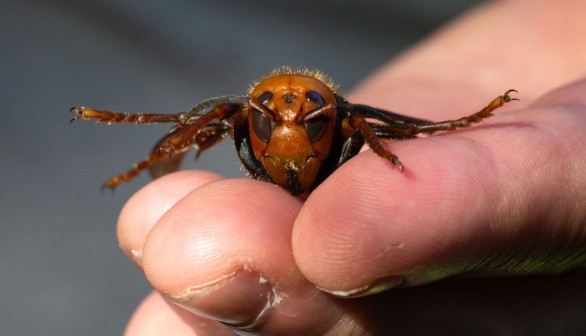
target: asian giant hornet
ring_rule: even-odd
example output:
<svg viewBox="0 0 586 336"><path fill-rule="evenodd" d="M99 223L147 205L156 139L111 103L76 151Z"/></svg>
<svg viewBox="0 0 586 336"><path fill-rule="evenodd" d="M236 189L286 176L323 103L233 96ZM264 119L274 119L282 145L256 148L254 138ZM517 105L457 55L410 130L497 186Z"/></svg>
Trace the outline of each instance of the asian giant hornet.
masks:
<svg viewBox="0 0 586 336"><path fill-rule="evenodd" d="M148 157L123 174L110 178L103 186L114 189L121 182L130 180L146 169L155 177L177 170L182 158L192 146L197 150L196 158L204 151L221 141L228 135L234 140L236 150L244 168L252 178L274 183L286 189L293 195L299 195L304 198L340 166L357 154L365 142L381 157L388 160L402 171L403 165L397 156L382 146L381 139L403 140L415 137L419 134L431 134L438 131L449 131L469 126L491 116L494 110L513 100L509 94L516 90L508 90L477 113L454 120L435 122L406 116L369 106L350 103L336 93L336 87L329 77L318 71L285 67L276 70L252 86L247 95L235 95L221 96L202 101L188 111L174 114L124 113L77 107L71 109L75 114L74 119L92 119L110 124L117 123L147 124L152 123L175 123L174 127L156 144ZM380 123L373 123L366 120L373 119Z"/></svg>

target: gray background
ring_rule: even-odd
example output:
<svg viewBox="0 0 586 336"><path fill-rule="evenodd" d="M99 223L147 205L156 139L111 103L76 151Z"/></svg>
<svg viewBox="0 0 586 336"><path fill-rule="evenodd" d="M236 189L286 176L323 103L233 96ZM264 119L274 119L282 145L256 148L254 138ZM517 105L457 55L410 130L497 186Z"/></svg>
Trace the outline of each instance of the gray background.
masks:
<svg viewBox="0 0 586 336"><path fill-rule="evenodd" d="M200 100L219 95L244 93L249 83L277 66L288 65L318 68L331 75L346 91L386 61L446 21L480 1L429 2L425 1L237 1L80 1L2 0L0 14L0 116L1 172L0 183L0 335L121 335L132 311L150 289L149 285L119 250L115 236L115 225L119 211L128 197L149 180L144 176L117 189L114 195L99 192L99 185L108 177L129 168L130 164L143 158L168 126L104 126L82 121L69 125L71 106L80 105L125 111L174 112L186 110ZM188 166L215 171L230 177L241 176L235 154L228 140L216 150L206 152L200 161Z"/></svg>

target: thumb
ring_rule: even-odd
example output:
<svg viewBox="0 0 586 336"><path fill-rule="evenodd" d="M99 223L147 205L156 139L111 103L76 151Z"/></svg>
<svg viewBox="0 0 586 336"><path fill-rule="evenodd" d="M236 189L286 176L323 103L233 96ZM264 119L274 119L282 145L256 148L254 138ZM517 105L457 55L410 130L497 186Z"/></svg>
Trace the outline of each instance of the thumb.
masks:
<svg viewBox="0 0 586 336"><path fill-rule="evenodd" d="M561 271L586 264L586 179L582 176L586 169L586 134L583 130L586 123L586 79L555 91L526 109L498 115L477 126L442 135L387 145L405 162L405 174L392 169L388 163L368 150L340 168L309 197L294 226L293 249L296 262L304 275L322 289L341 296L363 295L398 285L418 285L457 274L492 275Z"/></svg>

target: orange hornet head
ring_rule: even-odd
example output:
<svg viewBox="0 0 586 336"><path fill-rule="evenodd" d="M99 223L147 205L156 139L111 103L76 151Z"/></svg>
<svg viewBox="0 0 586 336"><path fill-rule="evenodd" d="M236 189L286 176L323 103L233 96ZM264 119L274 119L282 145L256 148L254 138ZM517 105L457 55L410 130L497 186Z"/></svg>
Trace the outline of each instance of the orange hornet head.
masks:
<svg viewBox="0 0 586 336"><path fill-rule="evenodd" d="M310 188L315 180L323 162L328 156L333 140L336 122L336 98L331 84L317 74L305 71L298 73L278 73L268 77L258 83L249 94L248 119L250 139L255 156L262 164L273 182L289 190L295 195L304 193Z"/></svg>

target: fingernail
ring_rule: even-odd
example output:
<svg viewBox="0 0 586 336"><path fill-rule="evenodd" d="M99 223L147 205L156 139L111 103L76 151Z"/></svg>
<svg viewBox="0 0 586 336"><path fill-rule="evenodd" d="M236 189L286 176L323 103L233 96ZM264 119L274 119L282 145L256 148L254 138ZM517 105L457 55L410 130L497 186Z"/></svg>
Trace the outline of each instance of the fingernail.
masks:
<svg viewBox="0 0 586 336"><path fill-rule="evenodd" d="M318 288L323 291L338 297L345 298L355 298L365 296L372 295L397 287L403 284L405 280L402 276L391 276L387 277L381 278L371 284L356 288L348 290L331 290L322 288Z"/></svg>
<svg viewBox="0 0 586 336"><path fill-rule="evenodd" d="M138 250L130 248L125 248L124 246L120 245L120 247L124 253L137 268L142 271L142 250Z"/></svg>
<svg viewBox="0 0 586 336"><path fill-rule="evenodd" d="M198 315L236 326L247 326L258 322L271 305L272 300L271 287L264 278L254 272L246 270L240 270L229 275L203 285L190 287L180 294L166 294L167 298L184 308Z"/></svg>

